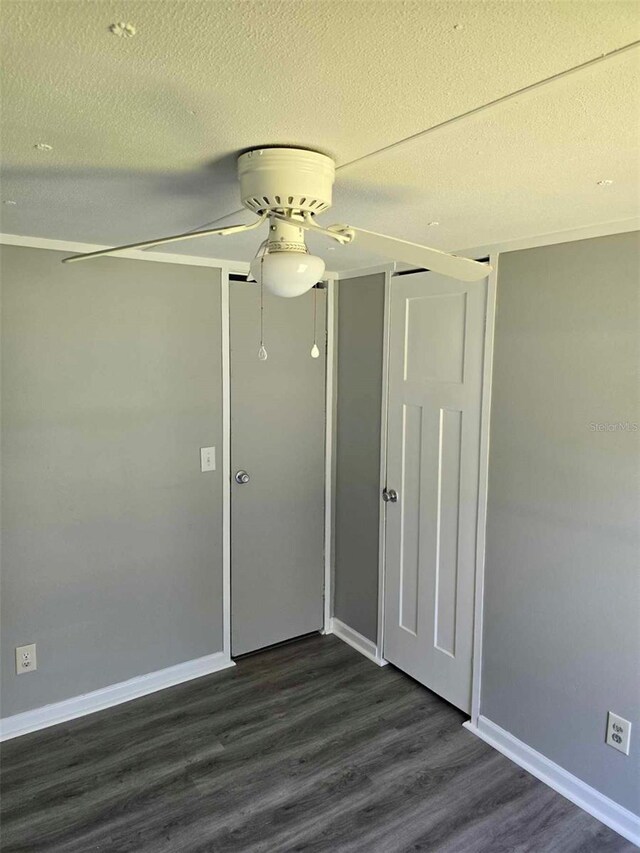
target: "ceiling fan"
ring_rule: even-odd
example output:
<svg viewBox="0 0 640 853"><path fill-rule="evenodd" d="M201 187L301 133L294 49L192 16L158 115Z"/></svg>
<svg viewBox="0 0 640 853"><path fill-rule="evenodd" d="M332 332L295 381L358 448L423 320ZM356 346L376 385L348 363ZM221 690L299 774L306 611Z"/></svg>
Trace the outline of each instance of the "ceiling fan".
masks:
<svg viewBox="0 0 640 853"><path fill-rule="evenodd" d="M489 265L396 238L341 224L321 226L316 217L331 207L335 165L331 158L318 152L297 148L271 147L251 150L239 156L237 164L242 204L259 217L253 222L190 232L68 257L63 262L69 263L117 253L129 249L140 249L212 235L226 236L254 229L268 221L269 236L262 244L250 266L251 278L259 282L276 295L290 297L300 295L311 289L323 276L325 264L320 257L309 254L305 241L304 231L314 231L342 244L357 243L377 254L464 281L474 281L486 277L490 269Z"/></svg>

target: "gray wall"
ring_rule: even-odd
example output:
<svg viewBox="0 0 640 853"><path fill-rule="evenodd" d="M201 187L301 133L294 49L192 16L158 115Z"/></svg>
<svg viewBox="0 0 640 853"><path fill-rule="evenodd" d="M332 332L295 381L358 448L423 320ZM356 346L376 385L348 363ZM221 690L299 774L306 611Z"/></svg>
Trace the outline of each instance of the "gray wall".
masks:
<svg viewBox="0 0 640 853"><path fill-rule="evenodd" d="M638 811L640 800L640 431L594 431L591 424L638 421L640 336L639 287L640 254L638 234L625 234L506 254L500 257L491 430L481 713L627 809ZM606 716L609 708L632 722L631 753L627 758L604 743Z"/></svg>
<svg viewBox="0 0 640 853"><path fill-rule="evenodd" d="M113 258L62 267L59 252L3 246L1 274L2 292L2 716L6 716L221 650L222 642L221 520L221 473L199 473L199 447L215 444L221 452L220 273L211 269ZM37 642L38 672L15 676L14 646Z"/></svg>
<svg viewBox="0 0 640 853"><path fill-rule="evenodd" d="M378 534L380 503L380 446L384 301L384 274L342 280L338 285L336 457L334 541L334 616L374 642L377 634Z"/></svg>

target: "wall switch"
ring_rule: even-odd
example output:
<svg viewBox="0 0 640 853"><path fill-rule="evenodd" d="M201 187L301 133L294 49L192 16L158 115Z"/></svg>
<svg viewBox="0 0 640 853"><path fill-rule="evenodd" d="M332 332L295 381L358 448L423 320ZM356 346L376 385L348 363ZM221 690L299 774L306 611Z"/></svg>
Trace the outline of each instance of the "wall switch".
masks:
<svg viewBox="0 0 640 853"><path fill-rule="evenodd" d="M36 643L19 647L16 647L16 672L18 675L37 670L36 647Z"/></svg>
<svg viewBox="0 0 640 853"><path fill-rule="evenodd" d="M608 715L606 743L626 755L629 755L631 726L630 722L609 711Z"/></svg>
<svg viewBox="0 0 640 853"><path fill-rule="evenodd" d="M200 448L201 460L201 472L215 471L216 467L215 452L215 447Z"/></svg>

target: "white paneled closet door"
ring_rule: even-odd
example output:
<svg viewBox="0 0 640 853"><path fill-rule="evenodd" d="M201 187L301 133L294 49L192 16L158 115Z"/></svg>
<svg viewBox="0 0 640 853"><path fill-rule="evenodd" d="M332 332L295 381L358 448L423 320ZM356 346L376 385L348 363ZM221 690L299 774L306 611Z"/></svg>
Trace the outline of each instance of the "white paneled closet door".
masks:
<svg viewBox="0 0 640 853"><path fill-rule="evenodd" d="M387 497L397 491L397 500L386 503L386 563L384 657L465 712L471 708L472 655L481 399L487 282L463 283L428 272L395 277L391 282L390 321Z"/></svg>

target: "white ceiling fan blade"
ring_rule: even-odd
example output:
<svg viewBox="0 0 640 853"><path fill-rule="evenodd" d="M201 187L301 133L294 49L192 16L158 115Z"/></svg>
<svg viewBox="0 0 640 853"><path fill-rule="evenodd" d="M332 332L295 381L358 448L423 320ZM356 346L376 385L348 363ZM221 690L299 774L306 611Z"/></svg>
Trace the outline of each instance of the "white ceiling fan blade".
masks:
<svg viewBox="0 0 640 853"><path fill-rule="evenodd" d="M487 276L491 269L490 265L450 254L431 248L403 240L345 225L345 231L353 233L353 241L374 252L398 261L424 268L463 281L472 281L479 280Z"/></svg>
<svg viewBox="0 0 640 853"><path fill-rule="evenodd" d="M71 256L63 259L62 263L69 263L93 258L106 255L111 255L128 250L149 248L164 244L214 235L225 236L254 229L261 225L265 221L267 213L264 213L261 217L251 224L241 224L186 233L133 244L129 244L88 253Z"/></svg>

